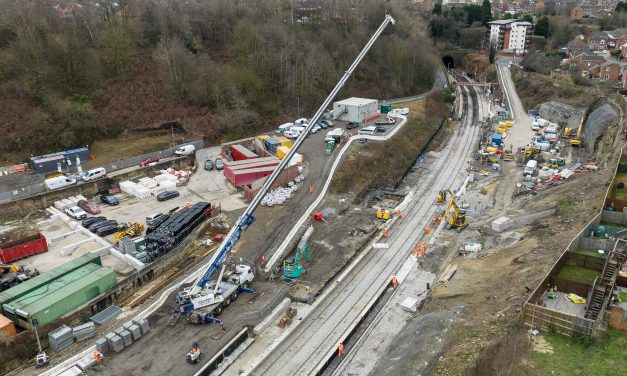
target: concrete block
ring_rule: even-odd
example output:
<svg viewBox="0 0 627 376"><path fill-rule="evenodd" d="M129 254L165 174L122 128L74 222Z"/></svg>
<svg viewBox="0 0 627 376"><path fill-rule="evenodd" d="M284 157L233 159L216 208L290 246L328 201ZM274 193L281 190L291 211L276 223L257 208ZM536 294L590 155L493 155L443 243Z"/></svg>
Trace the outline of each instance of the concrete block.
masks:
<svg viewBox="0 0 627 376"><path fill-rule="evenodd" d="M116 335L112 337L111 342L111 347L113 351L117 352L121 352L124 348L124 342L121 336Z"/></svg>
<svg viewBox="0 0 627 376"><path fill-rule="evenodd" d="M401 304L401 309L405 311L413 313L417 311L418 301L417 299L410 297L406 297Z"/></svg>
<svg viewBox="0 0 627 376"><path fill-rule="evenodd" d="M97 350L99 351L103 354L105 354L109 352L109 343L106 337L100 337L95 341Z"/></svg>
<svg viewBox="0 0 627 376"><path fill-rule="evenodd" d="M121 333L120 337L121 335L124 345L124 347L126 347L130 346L133 342L132 336L130 332L126 330L125 330Z"/></svg>
<svg viewBox="0 0 627 376"><path fill-rule="evenodd" d="M512 220L508 217L504 216L496 219L492 221L491 226L493 231L500 232L506 231L511 225Z"/></svg>
<svg viewBox="0 0 627 376"><path fill-rule="evenodd" d="M140 326L133 324L128 329L129 332L131 333L133 341L136 341L142 337Z"/></svg>

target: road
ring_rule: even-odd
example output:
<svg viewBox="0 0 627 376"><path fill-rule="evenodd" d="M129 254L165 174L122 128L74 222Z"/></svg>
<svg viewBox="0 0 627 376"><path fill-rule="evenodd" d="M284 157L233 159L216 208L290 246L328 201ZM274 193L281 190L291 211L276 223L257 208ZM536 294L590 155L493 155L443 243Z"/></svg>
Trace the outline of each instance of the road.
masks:
<svg viewBox="0 0 627 376"><path fill-rule="evenodd" d="M327 360L334 355L338 344L344 340L346 335L358 322L364 308L372 302L389 283L409 254L410 250L422 236L424 227L429 223L436 207L433 201L440 190L454 187L456 183L460 183L465 176L463 172L480 131L477 123L472 121L474 102L465 98L468 102L466 116L442 152L443 156L431 167L415 195L416 199L411 203L399 225L391 231L388 249L368 249L366 256L360 259L340 284L334 284L331 291L318 301L310 314L300 322L287 338L280 343L269 356L265 357L251 372L255 375L295 375L316 374L323 368ZM236 372L237 366L231 372Z"/></svg>
<svg viewBox="0 0 627 376"><path fill-rule="evenodd" d="M496 64L498 74L510 107L509 111L513 114L515 121L516 132L512 132L505 144L513 145L513 149L527 145L531 140L535 132L531 130L532 118L527 113L517 93L511 77L510 69L506 65L499 63Z"/></svg>

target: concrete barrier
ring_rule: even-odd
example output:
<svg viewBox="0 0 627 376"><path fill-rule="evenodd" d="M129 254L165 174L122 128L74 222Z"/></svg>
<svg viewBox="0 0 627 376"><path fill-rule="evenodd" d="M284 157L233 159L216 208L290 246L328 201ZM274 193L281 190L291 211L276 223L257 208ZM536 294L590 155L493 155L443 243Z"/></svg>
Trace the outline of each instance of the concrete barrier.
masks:
<svg viewBox="0 0 627 376"><path fill-rule="evenodd" d="M291 302L291 298L285 298L263 321L253 328L253 332L256 336L260 334L282 314L288 307Z"/></svg>

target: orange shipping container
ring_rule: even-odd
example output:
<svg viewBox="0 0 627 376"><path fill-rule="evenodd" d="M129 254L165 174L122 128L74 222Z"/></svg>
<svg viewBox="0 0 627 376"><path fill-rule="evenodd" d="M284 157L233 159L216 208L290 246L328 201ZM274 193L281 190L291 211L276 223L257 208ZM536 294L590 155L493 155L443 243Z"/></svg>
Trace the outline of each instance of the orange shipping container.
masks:
<svg viewBox="0 0 627 376"><path fill-rule="evenodd" d="M16 329L14 323L9 319L2 315L0 315L0 336L3 335L12 336L16 335Z"/></svg>

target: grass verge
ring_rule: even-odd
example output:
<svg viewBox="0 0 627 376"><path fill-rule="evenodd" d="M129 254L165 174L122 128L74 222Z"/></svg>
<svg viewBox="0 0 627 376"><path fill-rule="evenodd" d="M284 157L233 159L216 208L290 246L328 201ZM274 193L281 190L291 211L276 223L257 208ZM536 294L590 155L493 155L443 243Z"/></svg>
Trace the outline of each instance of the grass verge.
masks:
<svg viewBox="0 0 627 376"><path fill-rule="evenodd" d="M596 250L580 248L578 248L572 252L580 254L604 259L608 256L605 254L601 254Z"/></svg>

